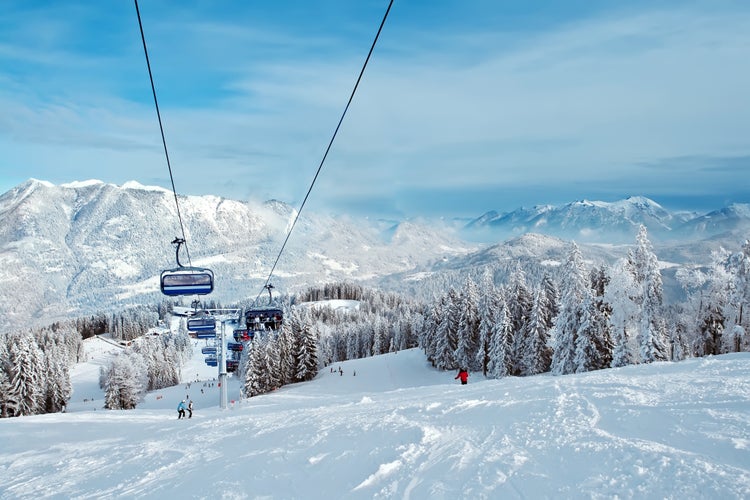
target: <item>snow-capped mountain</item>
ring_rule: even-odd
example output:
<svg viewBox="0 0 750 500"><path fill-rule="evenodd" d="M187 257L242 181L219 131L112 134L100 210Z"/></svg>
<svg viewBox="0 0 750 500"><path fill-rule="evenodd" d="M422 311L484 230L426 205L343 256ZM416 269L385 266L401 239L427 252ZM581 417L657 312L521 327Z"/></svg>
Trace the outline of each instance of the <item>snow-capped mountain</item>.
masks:
<svg viewBox="0 0 750 500"><path fill-rule="evenodd" d="M7 310L0 321L0 330L40 317L45 325L59 318L85 314L107 305L159 301L158 275L162 270L176 267L174 247L169 243L181 233L172 192L131 182L121 187L95 180L57 186L32 179L0 196L0 295ZM303 214L276 268L272 282L281 290L288 291L326 281L345 279L363 280L410 269L432 259L468 252L476 248L448 235L438 227L409 223L399 224L385 237L376 225L348 218ZM240 202L212 196L180 197L180 210L187 238L192 265L211 268L216 276L215 292L209 297L224 302L256 297L271 268L296 211L278 200L264 203ZM187 265L186 254L180 258Z"/></svg>
<svg viewBox="0 0 750 500"><path fill-rule="evenodd" d="M418 289L446 283L467 270L489 265L509 269L515 259L553 269L564 257L569 239L576 240L591 263L610 261L625 254L639 224L645 224L661 258L677 263L705 261L714 248L740 246L750 227L750 206L738 204L705 215L673 214L648 198L633 197L613 203L582 201L557 207L548 205L501 214L489 212L464 227L474 235L485 230L490 235L485 244L470 243L460 237L462 233L454 220L384 221L343 216L335 217L306 212L301 216L271 279L280 291L291 293L323 282L350 280L417 293ZM47 324L57 320L105 310L117 310L127 304L153 303L161 299L157 278L162 270L176 267L173 239L181 233L172 192L131 182L119 187L96 180L57 185L32 179L0 196L0 296L7 310L0 318L0 332L29 321ZM258 296L279 251L296 211L281 201L243 202L212 196L182 196L179 203L192 265L211 268L216 276L215 292L207 298L230 303ZM689 237L689 242L657 242L660 236L680 233Z"/></svg>
<svg viewBox="0 0 750 500"><path fill-rule="evenodd" d="M743 230L750 227L750 209L748 205L736 204L726 209L702 216L681 212L673 213L646 197L634 196L617 202L577 201L559 206L545 205L518 209L508 213L488 212L466 224L466 230L470 233L488 233L496 238L514 236L530 232L541 233L579 241L606 242L632 242L640 224L645 225L653 237L661 239L709 237L722 232Z"/></svg>
<svg viewBox="0 0 750 500"><path fill-rule="evenodd" d="M718 234L737 231L738 228L743 229L747 232L750 227L750 204L744 204L734 203L724 208L707 213L707 214L695 217L685 223L682 228L683 232L697 234Z"/></svg>

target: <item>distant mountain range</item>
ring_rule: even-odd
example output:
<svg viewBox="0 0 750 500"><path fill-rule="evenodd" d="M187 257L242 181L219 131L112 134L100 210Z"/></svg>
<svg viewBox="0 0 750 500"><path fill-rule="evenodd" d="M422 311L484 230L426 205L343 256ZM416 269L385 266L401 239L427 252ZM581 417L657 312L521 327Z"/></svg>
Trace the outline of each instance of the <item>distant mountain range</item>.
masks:
<svg viewBox="0 0 750 500"><path fill-rule="evenodd" d="M750 229L750 204L736 204L705 214L682 212L671 212L652 200L644 197L635 196L615 202L577 201L559 206L545 205L518 209L508 213L488 212L466 224L467 233L488 234L494 239L499 236L506 238L532 232L541 233L579 241L598 242L632 242L640 224L645 225L654 239L686 239L707 238L726 233L740 234Z"/></svg>
<svg viewBox="0 0 750 500"><path fill-rule="evenodd" d="M706 214L671 213L647 198L635 197L612 203L582 201L560 206L542 206L500 214L491 211L473 220L452 225L429 219L396 222L303 213L270 281L281 291L292 293L306 287L337 280L350 280L378 286L412 288L421 278L516 258L558 260L565 246L559 238L587 242L632 244L637 226L644 223L655 237L685 238L662 249L662 254L679 263L695 259L721 244L738 247L750 233L750 206L734 205ZM172 193L163 189L143 186L132 181L120 187L95 180L58 185L32 179L0 196L0 298L6 309L0 317L0 332L31 322L45 324L59 319L161 300L158 279L160 271L177 266L171 240L181 234ZM258 296L277 256L296 210L279 200L260 203L234 201L214 196L180 196L180 208L193 265L211 268L216 275L216 291L207 298L227 303ZM591 246L587 254L601 258L622 254L623 250ZM526 233L540 233L548 236L518 238Z"/></svg>

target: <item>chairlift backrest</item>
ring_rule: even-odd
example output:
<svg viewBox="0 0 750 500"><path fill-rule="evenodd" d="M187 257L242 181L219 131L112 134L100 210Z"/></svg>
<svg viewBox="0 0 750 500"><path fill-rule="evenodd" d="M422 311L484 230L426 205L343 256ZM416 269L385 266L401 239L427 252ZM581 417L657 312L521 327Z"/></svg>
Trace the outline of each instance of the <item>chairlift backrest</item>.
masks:
<svg viewBox="0 0 750 500"><path fill-rule="evenodd" d="M168 296L201 295L209 294L213 291L214 285L214 277L213 273L210 269L189 267L182 267L175 269L162 271L160 280L162 293Z"/></svg>
<svg viewBox="0 0 750 500"><path fill-rule="evenodd" d="M197 332L215 330L216 326L216 321L214 317L210 316L199 316L187 320L187 327L188 331L193 332Z"/></svg>

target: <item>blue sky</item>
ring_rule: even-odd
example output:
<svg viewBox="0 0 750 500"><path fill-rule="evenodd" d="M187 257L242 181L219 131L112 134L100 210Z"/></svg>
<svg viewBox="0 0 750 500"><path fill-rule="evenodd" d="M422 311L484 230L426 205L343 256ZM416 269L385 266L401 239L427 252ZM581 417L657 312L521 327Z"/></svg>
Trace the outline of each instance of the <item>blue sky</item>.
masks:
<svg viewBox="0 0 750 500"><path fill-rule="evenodd" d="M477 216L486 211L586 199L613 201L631 195L645 195L670 208L705 210L750 200L750 3L745 1L490 1L396 0L360 87L308 203L307 210L374 216ZM277 199L300 205L352 88L388 2L384 0L340 1L187 1L141 0L140 5L178 193L211 194L237 199ZM128 1L76 2L5 0L0 25L0 193L32 177L57 184L94 178L119 185L131 179L147 185L170 187L133 3Z"/></svg>

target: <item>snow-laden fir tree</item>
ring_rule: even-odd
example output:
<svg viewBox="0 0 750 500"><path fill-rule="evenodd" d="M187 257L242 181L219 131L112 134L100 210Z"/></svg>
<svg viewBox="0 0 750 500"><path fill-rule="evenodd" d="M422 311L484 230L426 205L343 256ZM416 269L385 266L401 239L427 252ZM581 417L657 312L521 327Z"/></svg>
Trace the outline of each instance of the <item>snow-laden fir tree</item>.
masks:
<svg viewBox="0 0 750 500"><path fill-rule="evenodd" d="M373 348L372 355L380 355L389 352L390 345L390 341L388 329L388 326L385 322L382 317L378 316L372 326L373 332Z"/></svg>
<svg viewBox="0 0 750 500"><path fill-rule="evenodd" d="M475 360L476 364L481 368L483 375L487 376L490 358L490 345L495 325L496 317L499 313L500 301L497 290L494 284L492 272L485 270L479 287L480 293L478 306L479 320L479 344Z"/></svg>
<svg viewBox="0 0 750 500"><path fill-rule="evenodd" d="M265 375L265 379L266 391L271 391L283 386L283 378L281 370L280 347L276 333L269 335L269 340L264 343L263 356L264 360L263 364L265 367L265 373L260 375Z"/></svg>
<svg viewBox="0 0 750 500"><path fill-rule="evenodd" d="M611 345L608 338L608 327L605 322L602 311L599 309L597 301L593 294L589 294L581 305L580 310L580 325L575 337L575 354L574 358L575 372L578 373L596 370L609 367L611 363Z"/></svg>
<svg viewBox="0 0 750 500"><path fill-rule="evenodd" d="M694 351L697 356L716 355L722 353L723 335L726 323L725 312L728 299L730 277L724 264L726 258L724 253L714 253L713 260L706 285L705 293L701 297L701 303L699 307L697 330L694 342Z"/></svg>
<svg viewBox="0 0 750 500"><path fill-rule="evenodd" d="M148 387L148 371L146 363L142 356L130 349L126 349L113 358L108 368L103 370L102 382L105 393L105 409L134 409L142 399Z"/></svg>
<svg viewBox="0 0 750 500"><path fill-rule="evenodd" d="M547 372L551 366L552 350L549 346L549 333L551 328L553 309L549 303L549 296L544 289L539 289L535 294L529 322L521 351L520 370L521 375L533 375Z"/></svg>
<svg viewBox="0 0 750 500"><path fill-rule="evenodd" d="M509 280L509 284L506 291L506 301L509 317L512 327L512 350L513 374L517 375L521 374L521 368L520 364L523 358L522 350L526 341L533 302L533 292L527 282L526 276L520 264L518 262L515 269L511 275Z"/></svg>
<svg viewBox="0 0 750 500"><path fill-rule="evenodd" d="M640 353L640 361L644 363L667 360L668 356L666 325L663 315L663 295L662 280L657 259L647 235L646 227L641 224L636 240L636 246L628 255L628 268L632 275L637 286L636 295L632 298L638 307L638 332L636 337L638 342Z"/></svg>
<svg viewBox="0 0 750 500"><path fill-rule="evenodd" d="M545 300L548 309L547 320L547 328L549 332L554 325L554 321L559 313L559 294L557 286L549 274L545 272L541 282L541 288L545 295Z"/></svg>
<svg viewBox="0 0 750 500"><path fill-rule="evenodd" d="M6 335L0 334L0 418L4 418L10 416L8 406L11 386L10 383L10 363L8 347L8 339Z"/></svg>
<svg viewBox="0 0 750 500"><path fill-rule="evenodd" d="M266 340L258 335L252 341L248 343L245 348L247 352L247 360L243 388L243 393L246 397L250 397L262 394L268 391L263 374L265 367L264 345Z"/></svg>
<svg viewBox="0 0 750 500"><path fill-rule="evenodd" d="M469 276L465 282L464 286L459 295L458 308L457 345L455 357L459 367L472 371L477 371L483 368L478 362L477 364L476 356L479 349L479 292L475 283Z"/></svg>
<svg viewBox="0 0 750 500"><path fill-rule="evenodd" d="M58 412L64 409L72 394L72 386L68 366L68 358L64 344L58 344L51 336L47 336L43 352L44 354L46 372L45 377L46 381L44 399L44 409L46 413Z"/></svg>
<svg viewBox="0 0 750 500"><path fill-rule="evenodd" d="M293 333L290 321L285 321L282 326L277 339L279 355L279 368L282 384L287 384L295 382L296 368L296 353L299 349L298 344L299 340Z"/></svg>
<svg viewBox="0 0 750 500"><path fill-rule="evenodd" d="M447 295L442 295L439 299L427 308L419 335L419 344L424 352L427 359L434 367L436 363L437 349L437 333L446 305L447 299Z"/></svg>
<svg viewBox="0 0 750 500"><path fill-rule="evenodd" d="M611 367L620 367L635 364L637 360L637 347L635 343L635 334L637 330L638 316L638 307L633 298L637 295L638 286L633 275L628 269L628 264L625 259L621 259L613 266L608 285L605 289L603 298L611 312L610 318L612 346L612 356Z"/></svg>
<svg viewBox="0 0 750 500"><path fill-rule="evenodd" d="M6 406L8 414L12 416L33 415L43 411L46 382L44 371L44 357L35 340L30 332L24 332L10 336L9 358L10 362L10 386Z"/></svg>
<svg viewBox="0 0 750 500"><path fill-rule="evenodd" d="M575 357L577 335L582 323L582 304L590 302L591 291L588 282L588 275L584 266L582 255L577 245L572 241L562 272L560 288L560 310L551 333L551 343L553 350L553 354L551 362L551 372L556 375L575 373L576 368Z"/></svg>
<svg viewBox="0 0 750 500"><path fill-rule="evenodd" d="M458 295L455 289L451 288L445 298L444 308L441 311L435 337L435 367L442 370L454 370L458 368L458 364L455 358L458 340L457 338L458 326Z"/></svg>
<svg viewBox="0 0 750 500"><path fill-rule="evenodd" d="M750 330L750 321L748 307L750 307L750 241L746 240L740 251L727 256L725 267L728 281L727 292L723 314L726 319L726 327L722 345L722 352L737 352L750 350L750 338L747 337Z"/></svg>
<svg viewBox="0 0 750 500"><path fill-rule="evenodd" d="M605 299L606 290L611 280L606 267L605 266L592 268L590 275L590 281L592 293L592 305L591 318L594 335L590 338L596 351L595 360L592 360L589 370L596 370L610 367L612 362L613 353L612 330L610 319L612 312L611 306Z"/></svg>
<svg viewBox="0 0 750 500"><path fill-rule="evenodd" d="M295 334L299 338L298 345L298 351L296 355L296 368L295 379L298 381L305 381L312 380L318 372L317 345L317 334L310 321L309 315L305 314L301 319L300 326L300 330Z"/></svg>
<svg viewBox="0 0 750 500"><path fill-rule="evenodd" d="M490 342L490 359L488 365L488 376L495 378L505 377L512 374L514 362L513 357L514 353L513 344L512 324L506 303L504 299L504 294L500 293L498 295L499 307L495 316L495 321Z"/></svg>

